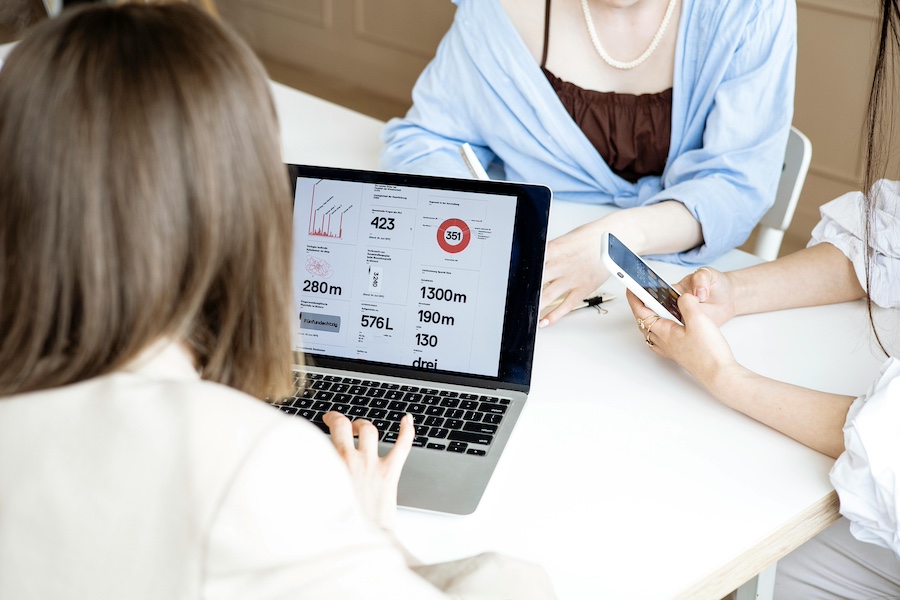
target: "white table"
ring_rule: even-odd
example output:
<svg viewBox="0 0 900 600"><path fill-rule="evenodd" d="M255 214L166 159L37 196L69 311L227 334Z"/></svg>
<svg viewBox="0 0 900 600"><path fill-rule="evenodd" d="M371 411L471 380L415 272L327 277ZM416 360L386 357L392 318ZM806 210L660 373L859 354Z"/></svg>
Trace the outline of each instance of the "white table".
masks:
<svg viewBox="0 0 900 600"><path fill-rule="evenodd" d="M605 287L621 296L607 305L607 315L586 308L539 332L531 397L476 513L463 517L401 509L397 533L412 552L429 563L494 550L543 564L550 574L560 598L661 599L669 598L718 599L765 568L835 519L837 502L827 476L833 461L716 402L704 389L670 362L660 359L646 348L617 281ZM808 387L855 395L863 392L882 363L870 344L862 302L743 317L723 328L739 361L763 374ZM382 122L273 83L283 134L285 162L375 169ZM607 210L559 202L553 207L552 234L557 235ZM714 264L723 270L752 264L754 258L736 250ZM688 270L672 265L656 264L660 274L675 282ZM0 47L0 59L8 52L10 45Z"/></svg>
<svg viewBox="0 0 900 600"><path fill-rule="evenodd" d="M378 153L381 147L379 136L385 123L378 120L274 82L272 88L276 102L282 134L282 146L285 163L364 169L376 169Z"/></svg>
<svg viewBox="0 0 900 600"><path fill-rule="evenodd" d="M578 311L539 333L531 397L476 513L463 517L401 509L397 533L413 553L429 563L492 550L541 563L549 571L560 598L722 598L836 519L837 500L827 476L834 461L718 403L697 383L669 361L658 358L646 348L618 282L609 281L605 288L619 295L602 316L592 309ZM882 360L872 348L862 302L742 317L723 327L738 359L759 373L804 386L853 395L863 392L877 373ZM288 161L375 169L380 122L280 86L275 86ZM551 211L551 238L604 213L609 209L558 202ZM724 270L756 263L756 258L735 250L713 264ZM660 274L675 282L689 271L681 266L656 263Z"/></svg>
<svg viewBox="0 0 900 600"><path fill-rule="evenodd" d="M546 566L561 598L722 598L835 519L837 502L827 476L834 461L722 405L675 365L648 350L625 300L623 286L611 280L603 287L621 296L607 305L605 316L586 308L539 332L532 393L480 506L473 516L455 517L402 510L398 534L414 553L428 563L491 549L531 560ZM862 302L842 305L743 317L723 327L739 361L761 373L800 385L854 395L864 391L882 363L869 348ZM556 234L599 210L559 202L553 209L552 222ZM733 268L756 262L754 257L735 251L716 263L717 268ZM654 263L660 274L675 282L690 270L672 265Z"/></svg>

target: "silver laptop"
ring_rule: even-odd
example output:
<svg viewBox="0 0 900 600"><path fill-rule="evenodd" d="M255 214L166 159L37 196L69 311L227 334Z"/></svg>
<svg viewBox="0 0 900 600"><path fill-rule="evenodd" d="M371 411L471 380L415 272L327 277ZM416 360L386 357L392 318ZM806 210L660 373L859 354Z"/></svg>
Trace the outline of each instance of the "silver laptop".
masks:
<svg viewBox="0 0 900 600"><path fill-rule="evenodd" d="M526 400L530 384L551 194L548 188L535 185L288 165L294 195L293 218L294 234L293 279L295 302L294 347L305 354L305 375L295 397L280 404L283 411L309 419L327 431L320 418L330 409L374 422L381 432L381 451L387 453L396 437L402 415L412 413L416 423L416 442L401 476L397 502L404 506L465 515L475 511Z"/></svg>

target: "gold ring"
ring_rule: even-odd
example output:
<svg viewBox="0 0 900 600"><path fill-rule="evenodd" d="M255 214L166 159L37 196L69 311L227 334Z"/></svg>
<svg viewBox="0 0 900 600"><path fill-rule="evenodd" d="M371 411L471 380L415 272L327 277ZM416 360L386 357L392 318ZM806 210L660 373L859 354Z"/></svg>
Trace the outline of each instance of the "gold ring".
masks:
<svg viewBox="0 0 900 600"><path fill-rule="evenodd" d="M710 284L714 284L716 282L716 278L715 275L711 269L707 267L700 267L693 273L698 273L701 271L707 271L711 280Z"/></svg>
<svg viewBox="0 0 900 600"><path fill-rule="evenodd" d="M638 319L639 325L641 330L648 330L660 317L657 315L652 315L644 319ZM645 321L649 321L649 324L645 322Z"/></svg>
<svg viewBox="0 0 900 600"><path fill-rule="evenodd" d="M650 336L652 333L652 327L657 321L660 317L656 315L653 315L657 317L653 321L647 328L647 333L645 341L650 348L656 345L650 340Z"/></svg>
<svg viewBox="0 0 900 600"><path fill-rule="evenodd" d="M645 322L653 318L654 323L656 319L661 318L657 315L652 315L645 318L637 318L636 320L641 330L644 330L648 328Z"/></svg>

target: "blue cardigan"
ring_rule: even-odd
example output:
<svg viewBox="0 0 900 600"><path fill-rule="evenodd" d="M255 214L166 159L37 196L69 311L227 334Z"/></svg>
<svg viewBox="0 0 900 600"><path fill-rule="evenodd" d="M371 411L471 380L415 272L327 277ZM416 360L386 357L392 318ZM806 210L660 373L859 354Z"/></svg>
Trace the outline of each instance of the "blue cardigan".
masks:
<svg viewBox="0 0 900 600"><path fill-rule="evenodd" d="M633 184L614 174L569 115L497 0L454 0L458 6L453 24L413 89L413 106L404 119L391 119L383 132L382 168L397 171L470 177L458 153L458 144L468 141L494 178L547 184L556 199L630 207L647 205L671 199L682 202L702 224L704 245L678 254L653 257L689 265L705 264L744 242L762 215L771 207L781 170L793 108L796 44L796 7L791 0L683 0L675 60L670 152L662 177L648 176Z"/></svg>

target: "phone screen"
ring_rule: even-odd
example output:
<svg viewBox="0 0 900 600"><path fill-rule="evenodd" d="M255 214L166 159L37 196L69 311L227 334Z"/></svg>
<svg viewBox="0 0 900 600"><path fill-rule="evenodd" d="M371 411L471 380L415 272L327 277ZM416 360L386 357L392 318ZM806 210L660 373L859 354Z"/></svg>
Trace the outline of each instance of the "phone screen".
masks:
<svg viewBox="0 0 900 600"><path fill-rule="evenodd" d="M680 294L658 275L637 256L627 248L613 235L609 233L609 254L611 259L646 291L652 297L681 322L684 322L677 303Z"/></svg>

